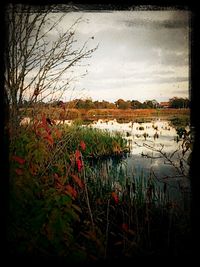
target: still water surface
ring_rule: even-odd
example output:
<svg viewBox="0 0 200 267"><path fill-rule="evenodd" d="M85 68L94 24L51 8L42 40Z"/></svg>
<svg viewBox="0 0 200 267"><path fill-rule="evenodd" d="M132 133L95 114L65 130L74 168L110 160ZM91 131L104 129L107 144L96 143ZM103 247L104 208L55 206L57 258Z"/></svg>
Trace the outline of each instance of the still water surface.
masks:
<svg viewBox="0 0 200 267"><path fill-rule="evenodd" d="M189 152L182 156L182 141L177 142L177 133L175 128L166 120L153 120L150 122L139 123L135 122L119 123L115 120L100 120L92 122L89 126L90 127L108 131L114 134L116 132L120 132L128 142L130 147L130 155L123 160L123 165L126 170L128 176L132 177L133 175L137 177L145 176L148 177L150 176L157 180L159 184L163 186L163 182L170 186L170 196L178 200L180 197L180 191L189 194L190 190L190 185L188 177L189 169L187 162L187 157L189 156ZM114 167L120 172L122 165L119 164ZM111 160L108 164L111 169L112 162ZM185 128L188 132L189 127Z"/></svg>

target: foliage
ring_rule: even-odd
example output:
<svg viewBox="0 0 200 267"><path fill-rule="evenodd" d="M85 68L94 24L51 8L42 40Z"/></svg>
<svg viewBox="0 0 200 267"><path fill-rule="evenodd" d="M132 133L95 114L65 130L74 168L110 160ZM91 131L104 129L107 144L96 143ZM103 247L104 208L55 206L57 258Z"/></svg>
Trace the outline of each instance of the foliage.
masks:
<svg viewBox="0 0 200 267"><path fill-rule="evenodd" d="M190 107L190 103L189 99L185 98L182 98L174 97L169 100L170 106L172 108L188 108Z"/></svg>
<svg viewBox="0 0 200 267"><path fill-rule="evenodd" d="M187 163L190 167L191 164L192 154L194 142L195 138L194 129L186 130L186 129L182 127L179 127L176 129L177 133L177 142L181 142L182 153L183 157L188 151L189 154L187 158Z"/></svg>
<svg viewBox="0 0 200 267"><path fill-rule="evenodd" d="M107 131L102 131L98 129L94 129L86 127L81 126L75 122L72 127L64 126L60 126L60 129L62 129L63 139L68 141L65 148L69 151L75 151L76 147L80 147L80 141L85 143L86 147L84 153L85 159L102 157L116 155L122 155L127 152L127 141L118 133L113 135Z"/></svg>
<svg viewBox="0 0 200 267"><path fill-rule="evenodd" d="M187 164L190 165L191 163L192 154L195 136L194 131L195 130L191 127L188 129L185 128L188 126L189 126L189 118L184 116L183 117L179 116L180 117L175 117L171 119L171 123L176 129L177 134L176 141L180 143L181 142L182 153L183 157L188 151L189 154L187 158Z"/></svg>
<svg viewBox="0 0 200 267"><path fill-rule="evenodd" d="M135 110L140 109L155 109L163 107L154 99L152 100L145 100L143 103L137 100L127 100L119 99L113 103L108 101L103 100L101 101L96 101L98 100L93 101L92 98L88 98L84 99L76 99L63 103L64 107L70 109L74 109L72 108L80 109L84 109L88 110L93 109L117 109L124 110L131 109ZM178 98L175 97L169 100L169 107L175 109L182 108L186 109L190 107L189 105L189 101L188 99ZM40 103L44 106L60 106L60 101L52 101L54 102L44 103ZM27 102L24 102L23 106L25 107L27 104Z"/></svg>
<svg viewBox="0 0 200 267"><path fill-rule="evenodd" d="M90 138L94 139L100 143L99 149L95 151L94 156L102 156L113 152L112 145L114 142L121 150L125 144L121 137L112 137L107 133L101 133L95 130L81 128L77 126L63 128L53 125L49 125L47 118L43 116L39 119L35 118L27 128L20 127L20 135L10 149L10 208L9 237L10 251L12 255L35 255L67 257L74 253L81 259L88 257L86 249L84 244L90 247L97 245L96 251L98 251L98 243L91 227L90 222L90 215L88 211L89 200L85 199L87 187L84 178L86 165L84 164L83 157L90 157L93 149ZM81 232L81 240L76 242ZM80 232L76 228L78 223Z"/></svg>
<svg viewBox="0 0 200 267"><path fill-rule="evenodd" d="M20 128L20 135L10 149L10 203L8 236L11 255L25 255L63 258L66 263L94 262L100 259L110 259L123 257L127 258L137 255L159 254L164 255L173 249L175 254L184 252L179 246L175 247L174 242L181 242L181 239L189 237L188 218L180 206L169 198L168 189L165 184L159 183L153 177L151 173L147 177L141 172L140 176L133 174L129 176L123 161L123 157L119 157L126 147L126 143L119 134L114 135L94 129L87 128L76 124L71 126L63 125L57 126L49 123L44 115L40 118L35 118L29 126ZM183 244L188 244L186 239Z"/></svg>
<svg viewBox="0 0 200 267"><path fill-rule="evenodd" d="M61 149L60 144L62 133L55 127L50 128L44 116L41 121L36 119L28 130L21 129L21 133L20 137L10 149L11 158L10 183L10 219L9 240L11 243L12 253L26 254L47 255L65 256L75 247L73 232L74 234L74 223L80 221L81 208L77 207L75 202L79 192L83 191L84 184L78 174L81 170L81 160L72 152L62 151L62 159L57 158L55 153ZM80 148L85 149L82 142ZM20 242L18 246L16 242Z"/></svg>
<svg viewBox="0 0 200 267"><path fill-rule="evenodd" d="M187 116L180 116L179 114L179 116L171 118L170 121L172 125L176 128L178 127L182 127L186 128L184 127L189 126L189 117Z"/></svg>
<svg viewBox="0 0 200 267"><path fill-rule="evenodd" d="M127 109L131 107L131 102L130 101L126 101L122 99L118 99L115 103L117 107L117 108L122 109Z"/></svg>

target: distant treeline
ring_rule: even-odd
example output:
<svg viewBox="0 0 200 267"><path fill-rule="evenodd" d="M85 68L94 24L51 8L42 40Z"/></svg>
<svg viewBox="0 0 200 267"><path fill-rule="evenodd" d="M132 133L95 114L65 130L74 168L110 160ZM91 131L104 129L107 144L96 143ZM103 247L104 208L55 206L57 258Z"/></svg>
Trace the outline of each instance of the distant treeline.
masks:
<svg viewBox="0 0 200 267"><path fill-rule="evenodd" d="M94 101L90 98L84 99L77 99L67 102L60 101L48 102L49 103L39 102L38 105L39 105L47 107L48 106L56 107L60 106L64 108L88 109L144 109L171 108L189 108L190 106L190 100L187 98L183 98L173 97L167 102L158 102L154 99L155 100L147 100L143 102L143 103L137 100L127 100L119 99L113 103L104 100L102 101ZM28 101L24 101L22 105L22 107L31 107L30 103Z"/></svg>

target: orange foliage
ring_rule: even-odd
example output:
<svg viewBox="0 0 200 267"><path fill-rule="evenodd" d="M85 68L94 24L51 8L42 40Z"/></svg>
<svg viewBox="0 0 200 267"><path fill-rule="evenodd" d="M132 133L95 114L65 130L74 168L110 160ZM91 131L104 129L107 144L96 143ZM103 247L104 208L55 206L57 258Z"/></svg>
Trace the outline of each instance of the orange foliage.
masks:
<svg viewBox="0 0 200 267"><path fill-rule="evenodd" d="M83 188L83 183L80 178L76 175L72 174L71 176L75 182L79 185L80 188Z"/></svg>
<svg viewBox="0 0 200 267"><path fill-rule="evenodd" d="M77 192L72 186L68 184L66 187L66 191L64 191L72 197L76 198L77 196Z"/></svg>
<svg viewBox="0 0 200 267"><path fill-rule="evenodd" d="M54 142L53 137L49 134L48 134L44 136L44 140L45 138L51 146L52 146Z"/></svg>

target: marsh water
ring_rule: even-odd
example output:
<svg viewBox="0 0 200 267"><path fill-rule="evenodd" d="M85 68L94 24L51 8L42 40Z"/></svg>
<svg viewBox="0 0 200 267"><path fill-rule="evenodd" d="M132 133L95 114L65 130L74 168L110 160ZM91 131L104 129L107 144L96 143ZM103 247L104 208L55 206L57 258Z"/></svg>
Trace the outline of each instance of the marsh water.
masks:
<svg viewBox="0 0 200 267"><path fill-rule="evenodd" d="M107 131L114 135L119 132L125 140L126 139L129 152L125 154L122 158L114 158L100 159L94 162L93 167L95 177L101 177L99 188L104 184L114 188L126 187L127 183L136 182L143 189L148 187L148 181L153 180L156 185L157 189L161 193L167 189L168 198L181 204L188 205L191 193L190 187L189 168L187 160L191 151L189 150L183 154L183 140L177 138L177 130L169 120L156 118L157 119L142 119L141 122L133 121L120 122L115 119L101 119L95 120L87 124L83 124L83 127L88 127L100 129L103 131ZM62 123L70 125L74 122L71 120L67 120ZM189 126L184 127L186 131L190 130ZM62 121L55 121L57 125ZM97 178L96 184L99 182Z"/></svg>
<svg viewBox="0 0 200 267"><path fill-rule="evenodd" d="M189 170L189 166L186 162L190 152L186 152L183 157L182 142L177 140L177 132L175 128L168 120L162 120L158 119L140 123L131 121L123 123L119 123L116 119L112 120L104 120L100 119L97 121L93 121L88 127L96 128L110 132L114 134L119 131L127 141L129 149L129 153L120 161L117 161L110 159L98 163L98 169L100 165L101 177L106 180L106 178L112 180L113 184L119 183L121 186L127 179L142 179L144 183L150 179L154 179L156 182L158 187L162 188L167 185L169 198L179 202L189 198L190 193ZM188 125L185 129L189 131Z"/></svg>

